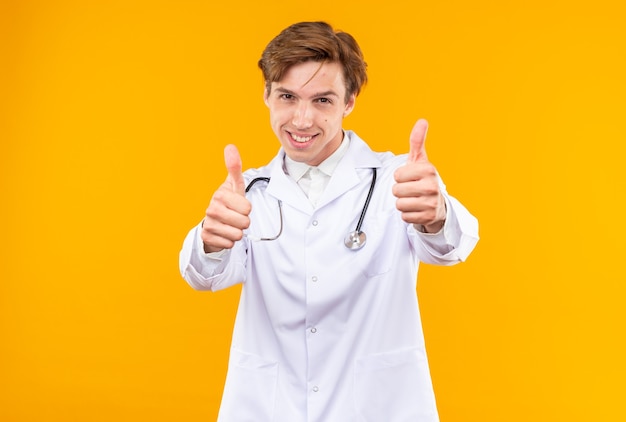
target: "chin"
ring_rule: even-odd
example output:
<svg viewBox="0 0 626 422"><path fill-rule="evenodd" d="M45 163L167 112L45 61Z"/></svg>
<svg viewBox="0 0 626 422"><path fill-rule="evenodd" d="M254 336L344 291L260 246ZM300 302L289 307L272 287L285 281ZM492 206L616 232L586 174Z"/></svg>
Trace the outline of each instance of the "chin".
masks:
<svg viewBox="0 0 626 422"><path fill-rule="evenodd" d="M297 162L308 163L311 159L310 155L299 151L295 151L287 152L286 150L286 155L292 160Z"/></svg>

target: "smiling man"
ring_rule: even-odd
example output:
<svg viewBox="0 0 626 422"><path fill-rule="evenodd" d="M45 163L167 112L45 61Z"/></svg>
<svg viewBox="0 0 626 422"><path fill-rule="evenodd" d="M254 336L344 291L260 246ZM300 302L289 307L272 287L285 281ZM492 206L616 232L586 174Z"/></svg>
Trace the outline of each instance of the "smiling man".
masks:
<svg viewBox="0 0 626 422"><path fill-rule="evenodd" d="M244 283L233 335L228 373L219 416L220 421L342 422L357 421L394 422L428 422L439 421L430 377L416 293L417 270L420 262L449 266L466 260L478 240L478 221L448 193L424 149L427 123L419 119L409 137L408 154L375 153L354 132L342 129L343 119L354 109L357 96L367 79L362 52L353 37L322 22L302 22L288 27L268 44L259 62L265 81L264 100L269 110L271 126L282 146L273 160L264 167L242 171L241 157L235 145L225 146L225 181L213 195L202 221L188 233L180 255L180 272L191 286L200 290L217 290Z"/></svg>
<svg viewBox="0 0 626 422"><path fill-rule="evenodd" d="M289 68L281 80L273 83L265 91L265 101L270 110L270 119L273 130L280 141L287 156L295 161L304 163L310 166L317 166L337 150L343 139L342 122L344 117L348 115L354 106L356 93L347 94L341 65L336 62L319 62L310 61L296 64Z"/></svg>

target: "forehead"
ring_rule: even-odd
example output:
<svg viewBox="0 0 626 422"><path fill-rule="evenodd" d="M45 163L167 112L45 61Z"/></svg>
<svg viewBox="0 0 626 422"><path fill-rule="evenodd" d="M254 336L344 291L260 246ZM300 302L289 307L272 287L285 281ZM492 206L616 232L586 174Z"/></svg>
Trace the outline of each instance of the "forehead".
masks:
<svg viewBox="0 0 626 422"><path fill-rule="evenodd" d="M346 91L341 64L334 62L323 62L307 61L307 62L296 64L290 67L280 81L272 83L272 88L283 88L294 92L309 93L307 92L332 91L342 97Z"/></svg>

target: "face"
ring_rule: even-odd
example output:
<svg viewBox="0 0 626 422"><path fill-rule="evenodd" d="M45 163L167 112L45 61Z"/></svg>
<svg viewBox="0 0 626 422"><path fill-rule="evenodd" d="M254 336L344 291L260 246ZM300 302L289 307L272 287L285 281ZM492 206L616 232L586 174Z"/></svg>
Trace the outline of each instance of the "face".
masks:
<svg viewBox="0 0 626 422"><path fill-rule="evenodd" d="M281 81L272 83L270 92L265 91L265 102L270 111L270 119L272 128L288 156L295 161L302 162L314 166L318 165L333 153L339 146L343 138L342 121L353 109L356 95L351 96L346 104L345 97L346 90L341 65L337 63L325 63L309 61L291 67L286 73Z"/></svg>

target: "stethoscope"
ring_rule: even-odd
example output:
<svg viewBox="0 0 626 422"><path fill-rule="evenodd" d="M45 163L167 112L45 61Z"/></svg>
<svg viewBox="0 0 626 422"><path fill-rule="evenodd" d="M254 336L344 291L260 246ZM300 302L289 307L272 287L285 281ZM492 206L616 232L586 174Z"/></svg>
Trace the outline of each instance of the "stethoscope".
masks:
<svg viewBox="0 0 626 422"><path fill-rule="evenodd" d="M372 196L376 181L377 175L377 169L372 167L372 179L369 190L358 221L355 230L348 233L344 239L344 244L348 249L357 250L361 248L365 245L367 238L366 234L361 229ZM283 224L282 201L278 200L280 219L280 228L277 235L270 237L256 237L248 236L250 240L265 241L275 240L282 234ZM245 190L246 194L251 189L254 184L260 181L269 183L270 179L269 177L258 177L251 180Z"/></svg>

